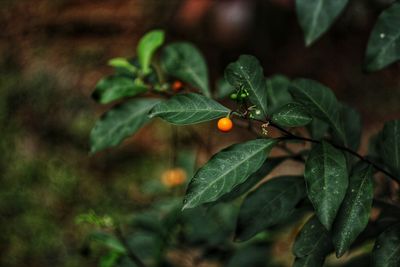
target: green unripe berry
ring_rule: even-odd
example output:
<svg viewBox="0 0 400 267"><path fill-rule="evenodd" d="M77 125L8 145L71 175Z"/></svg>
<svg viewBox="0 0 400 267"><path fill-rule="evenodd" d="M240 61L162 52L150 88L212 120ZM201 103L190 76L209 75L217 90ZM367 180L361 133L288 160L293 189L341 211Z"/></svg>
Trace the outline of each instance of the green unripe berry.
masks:
<svg viewBox="0 0 400 267"><path fill-rule="evenodd" d="M232 100L236 100L237 98L237 94L233 93L230 95L230 97Z"/></svg>
<svg viewBox="0 0 400 267"><path fill-rule="evenodd" d="M247 94L245 93L243 93L239 96L242 98L246 98L247 96Z"/></svg>

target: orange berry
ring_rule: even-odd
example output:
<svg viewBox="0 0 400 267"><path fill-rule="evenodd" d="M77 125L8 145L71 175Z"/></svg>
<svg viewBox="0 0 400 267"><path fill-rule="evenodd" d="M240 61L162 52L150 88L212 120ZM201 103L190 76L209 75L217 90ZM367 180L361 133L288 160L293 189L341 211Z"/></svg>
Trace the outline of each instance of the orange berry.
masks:
<svg viewBox="0 0 400 267"><path fill-rule="evenodd" d="M173 82L171 88L172 86L172 90L176 92L180 91L183 87L183 83L181 81L177 80Z"/></svg>
<svg viewBox="0 0 400 267"><path fill-rule="evenodd" d="M218 120L218 129L222 132L228 132L233 128L233 124L232 120L226 117L224 118L222 118Z"/></svg>
<svg viewBox="0 0 400 267"><path fill-rule="evenodd" d="M181 168L174 168L164 172L162 175L161 180L164 185L168 187L173 187L178 186L182 184L186 181L187 177L186 171Z"/></svg>

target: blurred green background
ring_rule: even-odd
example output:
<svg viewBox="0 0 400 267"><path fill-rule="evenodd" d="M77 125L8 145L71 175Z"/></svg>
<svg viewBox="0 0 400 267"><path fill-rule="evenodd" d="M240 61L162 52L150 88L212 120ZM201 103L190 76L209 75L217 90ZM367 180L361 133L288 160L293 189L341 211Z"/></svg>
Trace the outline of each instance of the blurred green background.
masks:
<svg viewBox="0 0 400 267"><path fill-rule="evenodd" d="M0 266L23 266L97 266L97 257L87 256L85 237L93 228L87 225L75 223L77 216L93 211L101 216L107 215L117 219L132 215L144 209L161 198L181 195L184 189L170 189L159 182L163 172L171 167L171 129L159 122L152 124L122 146L93 156L88 155L88 135L96 120L105 109L92 101L90 95L97 81L112 70L106 66L107 60L116 56L134 57L137 40L147 31L154 28L161 28L167 31L167 40L189 40L196 44L204 53L210 68L210 74L213 81L219 78L225 66L243 53L250 53L260 58L268 75L282 73L291 77L309 77L327 84L336 91L338 98L354 106L364 117L364 141L381 127L384 120L400 117L399 101L400 93L399 64L395 64L384 70L373 74L363 73L361 67L369 33L379 12L392 1L376 0L354 0L330 31L312 47L305 49L291 0L218 1L204 0L24 0L1 0L0 5L0 24L2 28L0 35L0 185ZM213 151L247 135L237 132L225 137L214 130L202 129L214 137L208 141ZM279 255L286 255L288 238L274 251ZM210 155L202 153L198 162L202 162ZM181 145L188 151L196 145Z"/></svg>

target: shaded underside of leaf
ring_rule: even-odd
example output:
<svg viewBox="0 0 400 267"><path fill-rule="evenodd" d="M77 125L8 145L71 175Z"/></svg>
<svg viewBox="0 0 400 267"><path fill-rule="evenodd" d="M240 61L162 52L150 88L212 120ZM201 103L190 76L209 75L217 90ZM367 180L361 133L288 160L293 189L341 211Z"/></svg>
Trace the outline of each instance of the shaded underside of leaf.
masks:
<svg viewBox="0 0 400 267"><path fill-rule="evenodd" d="M293 213L298 202L305 197L305 185L302 177L290 176L285 176L272 179L261 185L247 196L240 209L235 236L235 240L240 241L245 241L252 237L261 231L265 230L269 227L278 224L282 222Z"/></svg>

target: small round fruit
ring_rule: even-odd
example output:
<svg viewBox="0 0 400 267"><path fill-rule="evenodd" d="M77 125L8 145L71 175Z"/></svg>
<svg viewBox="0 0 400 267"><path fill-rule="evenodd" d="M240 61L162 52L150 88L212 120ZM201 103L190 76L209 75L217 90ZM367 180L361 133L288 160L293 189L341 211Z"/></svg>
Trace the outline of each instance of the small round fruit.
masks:
<svg viewBox="0 0 400 267"><path fill-rule="evenodd" d="M246 93L242 93L240 96L242 97L240 98L246 98L247 96L247 94Z"/></svg>
<svg viewBox="0 0 400 267"><path fill-rule="evenodd" d="M230 97L232 100L236 100L237 98L237 94L233 93L230 95Z"/></svg>
<svg viewBox="0 0 400 267"><path fill-rule="evenodd" d="M186 171L181 168L174 168L166 171L162 174L161 180L164 185L168 187L173 187L178 186L182 184L186 181L187 177Z"/></svg>
<svg viewBox="0 0 400 267"><path fill-rule="evenodd" d="M231 119L226 117L218 120L218 129L222 132L229 132L233 127L233 123Z"/></svg>
<svg viewBox="0 0 400 267"><path fill-rule="evenodd" d="M177 80L173 82L171 87L173 91L177 92L181 90L183 87L183 83L181 81Z"/></svg>

